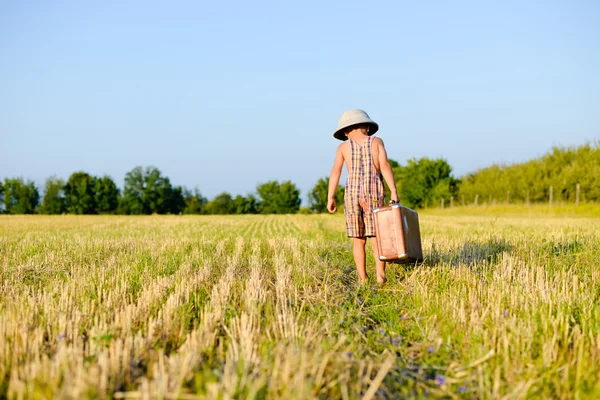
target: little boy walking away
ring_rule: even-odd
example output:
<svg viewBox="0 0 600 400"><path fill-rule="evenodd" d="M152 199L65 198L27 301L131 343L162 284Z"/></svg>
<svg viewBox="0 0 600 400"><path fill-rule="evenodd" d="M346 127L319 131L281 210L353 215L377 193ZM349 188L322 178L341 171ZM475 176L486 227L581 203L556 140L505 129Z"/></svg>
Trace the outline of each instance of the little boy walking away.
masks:
<svg viewBox="0 0 600 400"><path fill-rule="evenodd" d="M344 141L338 147L333 167L331 171L328 192L328 211L332 213L337 211L334 195L345 163L348 171L344 200L344 212L346 220L346 229L348 237L353 238L353 254L360 282L365 283L367 279L365 250L366 238L375 236L374 216L372 210L377 207L385 205L385 192L383 182L383 178L391 191L391 201L398 202L397 192L392 170L387 158L387 154L382 139L371 136L378 131L378 124L371 120L367 113L361 110L350 110L343 113L338 122L338 127L333 136L337 139ZM377 282L381 284L386 283L385 270L385 263L380 261L377 246L373 243L374 254L376 263Z"/></svg>

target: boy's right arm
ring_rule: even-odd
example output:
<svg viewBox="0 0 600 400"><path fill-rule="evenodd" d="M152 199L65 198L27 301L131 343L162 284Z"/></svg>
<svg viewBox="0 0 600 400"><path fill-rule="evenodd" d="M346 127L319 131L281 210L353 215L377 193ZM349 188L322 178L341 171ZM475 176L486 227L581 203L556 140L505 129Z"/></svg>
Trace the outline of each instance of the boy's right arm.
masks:
<svg viewBox="0 0 600 400"><path fill-rule="evenodd" d="M335 201L335 192L337 188L342 171L344 160L342 149L342 144L337 149L333 167L331 171L329 179L328 194L327 208L330 213L333 213L337 211L337 207Z"/></svg>
<svg viewBox="0 0 600 400"><path fill-rule="evenodd" d="M387 157L387 153L384 146L383 142L380 138L380 144L378 153L379 159L379 165L383 176L391 192L390 196L392 201L399 202L396 185L392 169Z"/></svg>

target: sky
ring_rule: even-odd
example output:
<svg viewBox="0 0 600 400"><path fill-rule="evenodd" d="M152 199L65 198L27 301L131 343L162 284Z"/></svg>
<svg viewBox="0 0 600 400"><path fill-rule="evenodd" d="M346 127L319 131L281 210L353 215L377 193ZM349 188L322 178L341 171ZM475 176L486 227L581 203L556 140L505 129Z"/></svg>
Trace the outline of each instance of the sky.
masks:
<svg viewBox="0 0 600 400"><path fill-rule="evenodd" d="M403 164L413 157L445 158L457 178L496 163L510 164L539 157L555 146L575 146L600 139L600 1L360 1L219 1L101 1L0 1L0 178L19 177L35 181L41 189L49 176L67 179L72 172L84 171L97 176L110 175L122 189L125 174L137 166L155 166L175 184L198 189L209 199L226 190L233 195L254 192L258 183L290 180L301 189L303 200L319 178L329 176L338 142L332 136L340 116L346 109L363 109L378 123L389 157Z"/></svg>

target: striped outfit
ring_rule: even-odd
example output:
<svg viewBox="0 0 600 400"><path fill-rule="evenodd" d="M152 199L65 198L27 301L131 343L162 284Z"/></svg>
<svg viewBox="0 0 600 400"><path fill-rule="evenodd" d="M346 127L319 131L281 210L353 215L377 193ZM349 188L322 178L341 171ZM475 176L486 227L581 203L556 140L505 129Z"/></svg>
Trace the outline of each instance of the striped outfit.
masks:
<svg viewBox="0 0 600 400"><path fill-rule="evenodd" d="M346 184L344 201L345 205L344 211L346 219L346 228L348 237L371 237L375 236L374 218L372 211L375 207L383 206L385 202L385 192L381 173L377 172L373 163L372 148L372 144L373 136L367 138L362 147L350 138L349 141L351 148L351 159L350 168Z"/></svg>

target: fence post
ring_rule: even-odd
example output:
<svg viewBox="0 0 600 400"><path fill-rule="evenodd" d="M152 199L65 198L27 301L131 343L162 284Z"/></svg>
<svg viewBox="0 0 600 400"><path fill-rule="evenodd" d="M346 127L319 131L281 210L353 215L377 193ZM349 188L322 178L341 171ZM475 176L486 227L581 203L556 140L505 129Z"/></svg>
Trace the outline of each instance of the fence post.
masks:
<svg viewBox="0 0 600 400"><path fill-rule="evenodd" d="M478 200L479 196L478 193L475 197L474 205L477 206L478 204Z"/></svg>
<svg viewBox="0 0 600 400"><path fill-rule="evenodd" d="M442 197L441 202L441 208L444 209L444 200Z"/></svg>
<svg viewBox="0 0 600 400"><path fill-rule="evenodd" d="M491 207L492 203L492 199L493 199L491 194L490 193L488 203Z"/></svg>
<svg viewBox="0 0 600 400"><path fill-rule="evenodd" d="M549 204L552 205L553 201L553 186L550 186L549 189Z"/></svg>
<svg viewBox="0 0 600 400"><path fill-rule="evenodd" d="M506 204L509 204L510 202L510 191L507 191Z"/></svg>
<svg viewBox="0 0 600 400"><path fill-rule="evenodd" d="M530 192L531 191L527 190L526 197L526 205L529 206L530 204Z"/></svg>
<svg viewBox="0 0 600 400"><path fill-rule="evenodd" d="M465 206L465 202L464 195L462 195L462 206L464 207Z"/></svg>
<svg viewBox="0 0 600 400"><path fill-rule="evenodd" d="M450 208L453 208L453 202L454 196L451 196L450 203Z"/></svg>
<svg viewBox="0 0 600 400"><path fill-rule="evenodd" d="M581 184L577 183L576 188L576 205L578 206L580 202L580 185Z"/></svg>

